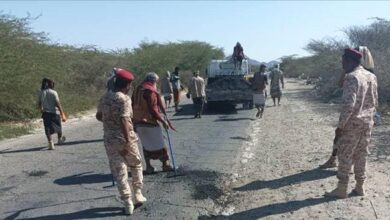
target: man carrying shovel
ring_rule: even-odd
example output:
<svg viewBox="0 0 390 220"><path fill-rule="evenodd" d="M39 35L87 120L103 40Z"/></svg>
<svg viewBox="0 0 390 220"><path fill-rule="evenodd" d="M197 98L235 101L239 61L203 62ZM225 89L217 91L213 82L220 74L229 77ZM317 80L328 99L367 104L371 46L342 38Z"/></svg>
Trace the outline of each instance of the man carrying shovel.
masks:
<svg viewBox="0 0 390 220"><path fill-rule="evenodd" d="M168 119L163 117L166 113L162 101L161 97L157 91L157 83L159 79L158 74L151 72L146 74L144 81L135 90L132 97L133 101L133 108L134 112L133 119L136 131L140 139L143 149L146 166L146 173L150 174L155 172L155 168L150 164L151 160L160 160L162 163L162 171L166 172L173 171L173 169L169 162L169 157L167 147L164 140L163 133L159 121L165 129L169 129L175 130Z"/></svg>

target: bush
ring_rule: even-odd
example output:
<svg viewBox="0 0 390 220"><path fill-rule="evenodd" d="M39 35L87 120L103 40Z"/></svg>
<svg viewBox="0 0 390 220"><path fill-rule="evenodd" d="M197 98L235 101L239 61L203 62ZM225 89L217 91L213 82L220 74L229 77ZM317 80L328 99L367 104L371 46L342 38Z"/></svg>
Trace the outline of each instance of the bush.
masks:
<svg viewBox="0 0 390 220"><path fill-rule="evenodd" d="M131 69L140 74L140 78L142 79L145 73L152 71L156 72L160 77L165 76L167 70L168 71L172 72L177 65L180 69L182 74L182 81L186 84L192 74L192 72L198 70L204 75L204 72L211 59L222 59L224 55L222 48L216 48L209 44L204 42L194 41L183 41L178 43L172 43L162 44L154 42L151 43L143 42L131 52L126 52L122 54L126 57L125 66L127 66Z"/></svg>
<svg viewBox="0 0 390 220"><path fill-rule="evenodd" d="M42 78L46 77L55 80L55 88L58 92L65 111L70 114L89 109L96 106L99 97L104 92L107 75L113 67L119 67L126 68L135 73L138 82L142 79L145 73L152 71L157 73L161 76L165 74L167 70L173 71L175 66L181 67L183 75L183 82L187 81L192 71L197 70L203 71L211 59L224 57L222 49L216 48L205 42L189 41L162 44L155 42L150 43L142 42L135 50L123 49L115 51L101 51L92 46L76 47L50 43L45 33L33 33L29 27L34 18L19 18L9 15L0 14L0 76L2 80L0 90L0 121L23 120L41 116L36 105L36 101Z"/></svg>
<svg viewBox="0 0 390 220"><path fill-rule="evenodd" d="M345 31L347 38L347 42L332 39L318 40L313 40L304 48L312 54L311 56L298 58L294 56L283 57L281 66L288 77L298 77L306 79L316 79L316 89L318 94L326 101L340 97L342 93L337 84L339 77L342 72L341 60L342 50L348 47L367 46L371 52L375 62L375 73L378 79L379 100L382 104L390 101L390 78L387 65L390 61L386 58L390 56L390 22L382 19L376 19L371 25L365 26L355 26L347 28Z"/></svg>

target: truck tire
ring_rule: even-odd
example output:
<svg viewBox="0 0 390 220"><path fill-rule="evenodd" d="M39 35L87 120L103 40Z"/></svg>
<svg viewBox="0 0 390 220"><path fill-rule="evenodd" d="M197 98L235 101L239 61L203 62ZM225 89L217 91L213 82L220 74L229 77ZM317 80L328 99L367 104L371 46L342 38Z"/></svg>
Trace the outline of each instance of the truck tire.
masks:
<svg viewBox="0 0 390 220"><path fill-rule="evenodd" d="M253 109L254 108L254 104L253 101L249 101L248 109L249 107L249 109Z"/></svg>
<svg viewBox="0 0 390 220"><path fill-rule="evenodd" d="M216 109L217 103L212 101L208 101L206 104L206 111L211 111Z"/></svg>
<svg viewBox="0 0 390 220"><path fill-rule="evenodd" d="M217 112L221 112L230 111L233 109L235 109L235 104L232 103L228 101L211 101L207 102L206 109L209 112L213 112L213 111Z"/></svg>
<svg viewBox="0 0 390 220"><path fill-rule="evenodd" d="M247 101L243 103L243 109L253 109L254 107L253 101Z"/></svg>

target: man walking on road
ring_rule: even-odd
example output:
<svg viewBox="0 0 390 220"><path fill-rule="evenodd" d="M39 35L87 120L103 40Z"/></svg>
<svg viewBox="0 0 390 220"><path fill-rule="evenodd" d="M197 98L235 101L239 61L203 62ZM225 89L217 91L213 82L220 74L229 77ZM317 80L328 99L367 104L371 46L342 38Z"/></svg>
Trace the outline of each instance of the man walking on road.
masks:
<svg viewBox="0 0 390 220"><path fill-rule="evenodd" d="M133 73L119 68L114 71L116 71L114 83L114 91L107 91L100 101L96 115L98 120L103 122L104 132L104 143L109 162L110 168L113 175L117 182L117 185L120 196L125 205L125 214L133 214L134 206L132 201L131 190L128 181L128 174L127 167L130 167L135 200L135 203L138 204L146 202L146 198L142 194L141 190L143 186L143 177L141 156L138 149L138 139L133 129L133 125L131 120L132 116L131 100L127 95L131 87L131 83L134 79Z"/></svg>
<svg viewBox="0 0 390 220"><path fill-rule="evenodd" d="M371 131L374 123L373 119L376 107L378 104L377 81L376 76L362 67L360 64L362 55L359 51L352 49L345 49L342 59L342 66L346 74L344 79L343 88L343 104L336 133L337 147L338 151L337 154L339 163L337 176L338 180L337 188L332 191L325 194L325 196L343 198L347 198L347 193L349 178L349 174L353 164L354 170L356 185L354 191L357 195L364 196L365 194L364 186L368 148L371 136Z"/></svg>
<svg viewBox="0 0 390 220"><path fill-rule="evenodd" d="M267 77L265 74L266 67L263 63L262 65L261 63L259 72L256 72L253 77L252 81L253 97L253 103L257 109L258 110L256 116L261 118L263 114L265 105L265 98L266 85L268 85L268 82Z"/></svg>
<svg viewBox="0 0 390 220"><path fill-rule="evenodd" d="M48 142L48 146L49 150L55 150L54 144L52 139L52 135L57 132L58 140L58 144L63 144L66 139L62 134L62 126L61 121L65 122L66 118L57 93L54 89L54 81L49 79L45 78L42 81L41 90L39 94L38 101L38 105L41 111L44 125L45 132Z"/></svg>
<svg viewBox="0 0 390 220"><path fill-rule="evenodd" d="M161 93L164 98L165 104L165 108L170 108L173 92L172 85L170 81L170 79L171 75L169 71L167 71L166 76L162 78L161 83Z"/></svg>
<svg viewBox="0 0 390 220"><path fill-rule="evenodd" d="M280 101L282 94L281 88L280 85L281 83L283 90L284 88L284 80L283 73L280 69L279 64L276 64L272 70L269 76L271 82L270 85L270 93L273 100L273 103L275 107L276 105L276 97L278 100L278 105L280 105Z"/></svg>
<svg viewBox="0 0 390 220"><path fill-rule="evenodd" d="M205 83L203 78L199 76L199 71L195 71L197 72L193 72L193 76L188 85L189 85L189 90L187 94L187 97L191 96L192 97L195 111L195 115L194 118L201 118L201 115L203 110L205 93Z"/></svg>
<svg viewBox="0 0 390 220"><path fill-rule="evenodd" d="M180 111L179 107L180 97L180 92L182 87L181 85L179 73L179 67L175 67L175 69L171 76L171 78L170 80L172 84L174 98L175 110L176 112Z"/></svg>
<svg viewBox="0 0 390 220"><path fill-rule="evenodd" d="M162 130L158 122L162 123L165 129L173 128L170 122L162 116L166 114L161 99L160 95L158 94L156 85L159 79L157 74L153 72L149 72L146 76L142 84L137 87L132 96L134 113L133 120L136 130L141 142L143 149L146 165L146 172L149 174L154 173L154 168L151 164L151 160L160 160L162 163L162 170L166 172L168 171L172 171L173 169L169 163L169 157L166 144L165 143Z"/></svg>

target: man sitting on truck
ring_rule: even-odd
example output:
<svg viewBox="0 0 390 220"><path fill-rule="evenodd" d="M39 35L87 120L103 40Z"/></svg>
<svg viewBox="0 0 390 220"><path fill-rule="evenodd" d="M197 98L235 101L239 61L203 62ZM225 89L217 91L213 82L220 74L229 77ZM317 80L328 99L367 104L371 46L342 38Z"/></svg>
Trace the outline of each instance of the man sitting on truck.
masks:
<svg viewBox="0 0 390 220"><path fill-rule="evenodd" d="M241 70L242 63L242 59L243 60L245 56L244 55L243 48L239 42L237 42L236 46L234 48L232 57L234 62L235 70L237 70L237 63L238 65L239 70Z"/></svg>

